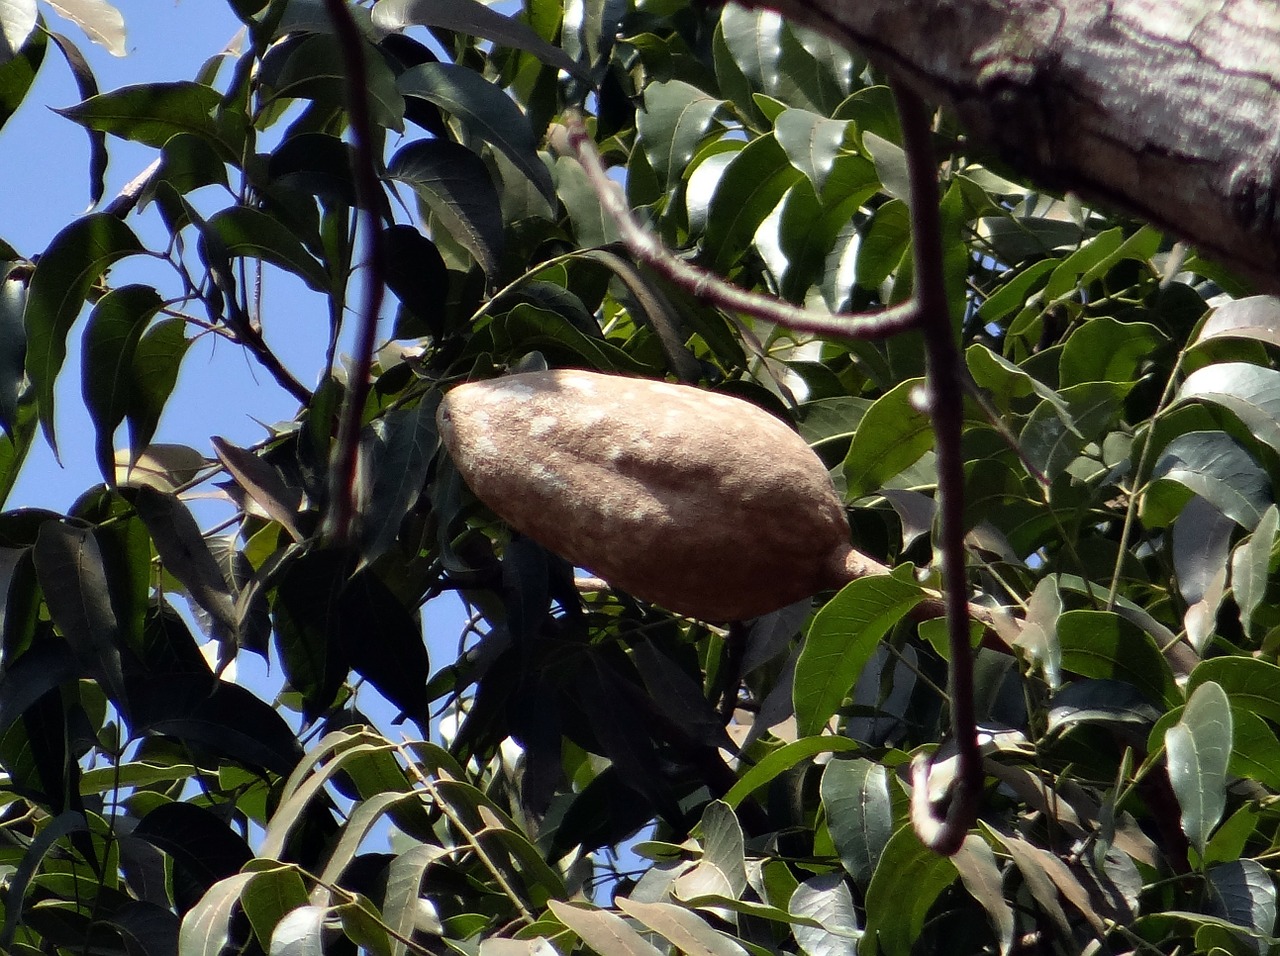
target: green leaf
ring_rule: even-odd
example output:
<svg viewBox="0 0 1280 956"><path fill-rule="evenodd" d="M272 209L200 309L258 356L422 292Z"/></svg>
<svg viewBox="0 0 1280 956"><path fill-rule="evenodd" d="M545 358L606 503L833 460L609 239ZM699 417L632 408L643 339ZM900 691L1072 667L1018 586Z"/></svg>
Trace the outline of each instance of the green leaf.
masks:
<svg viewBox="0 0 1280 956"><path fill-rule="evenodd" d="M1047 280L1048 275L1053 271L1059 260L1046 258L1022 269L1010 270L1010 278L983 301L978 310L978 317L985 322L998 322L1010 314L1022 309L1030 298Z"/></svg>
<svg viewBox="0 0 1280 956"><path fill-rule="evenodd" d="M35 567L50 615L78 658L105 687L118 707L127 707L116 617L112 605L101 551L92 531L49 520L41 526L34 550Z"/></svg>
<svg viewBox="0 0 1280 956"><path fill-rule="evenodd" d="M614 903L624 914L633 918L671 943L680 952L697 953L701 956L746 956L747 951L739 944L718 932L695 913L683 907L664 902L643 902L618 896Z"/></svg>
<svg viewBox="0 0 1280 956"><path fill-rule="evenodd" d="M1277 891L1269 870L1255 860L1241 859L1226 862L1210 868L1206 874L1212 893L1211 908L1219 915L1239 926L1245 927L1265 936L1271 935L1275 929L1277 910Z"/></svg>
<svg viewBox="0 0 1280 956"><path fill-rule="evenodd" d="M645 88L643 109L636 114L637 137L659 181L669 186L679 179L723 104L696 87L678 80L652 83Z"/></svg>
<svg viewBox="0 0 1280 956"><path fill-rule="evenodd" d="M1043 475L1054 476L1060 474L1073 462L1089 442L1096 440L1115 423L1123 408L1123 400L1135 384L1131 382L1089 382L1064 389L1058 394L1067 407L1065 416L1058 402L1043 401L1029 417L1019 436L1022 453Z"/></svg>
<svg viewBox="0 0 1280 956"><path fill-rule="evenodd" d="M306 538L296 523L301 505L302 491L286 484L280 472L260 456L234 445L220 437L214 436L211 441L217 456L234 480L271 518L279 523L297 542Z"/></svg>
<svg viewBox="0 0 1280 956"><path fill-rule="evenodd" d="M160 149L174 135L189 134L197 137L227 162L238 163L242 157L248 121L240 114L221 112L222 94L212 87L188 81L179 81L129 86L91 97L73 106L54 111L92 130L112 134L124 139Z"/></svg>
<svg viewBox="0 0 1280 956"><path fill-rule="evenodd" d="M1186 691L1189 695L1204 684L1215 683L1225 692L1235 707L1248 711L1280 724L1280 667L1260 659L1242 656L1227 656L1204 661L1197 666L1188 679Z"/></svg>
<svg viewBox="0 0 1280 956"><path fill-rule="evenodd" d="M909 213L905 204L897 199L888 202L878 208L866 229L856 253L856 280L859 287L866 289L876 289L897 269L908 251L910 236Z"/></svg>
<svg viewBox="0 0 1280 956"><path fill-rule="evenodd" d="M865 887L870 880L883 850L894 832L895 824L886 768L863 758L830 760L823 773L820 788L821 798L828 827L844 868L859 886Z"/></svg>
<svg viewBox="0 0 1280 956"><path fill-rule="evenodd" d="M1253 618L1265 595L1268 583L1270 559L1280 525L1280 510L1273 503L1267 509L1251 535L1234 549L1231 564L1231 590L1240 612L1241 625L1246 634L1253 634Z"/></svg>
<svg viewBox="0 0 1280 956"><path fill-rule="evenodd" d="M369 681L391 704L426 728L429 716L426 686L430 673L427 650L423 640L420 618L416 607L406 608L397 596L370 570L365 569L344 585L339 598L339 638L350 666Z"/></svg>
<svg viewBox="0 0 1280 956"><path fill-rule="evenodd" d="M919 938L929 911L940 894L957 879L957 871L951 859L934 853L922 844L910 824L899 828L885 847L866 893L866 936L875 941L876 951L891 956L910 956L913 941Z"/></svg>
<svg viewBox="0 0 1280 956"><path fill-rule="evenodd" d="M382 30L399 31L413 25L443 28L468 36L485 38L499 45L528 52L549 66L569 72L590 82L590 73L561 49L547 42L525 23L499 13L477 0L378 0L372 11L372 23Z"/></svg>
<svg viewBox="0 0 1280 956"><path fill-rule="evenodd" d="M447 855L449 851L443 847L427 844L420 844L400 854L392 861L388 869L383 909L383 916L388 926L403 939L411 937L417 925L422 896L423 875L429 865ZM407 951L407 945L397 941L393 946L394 956L403 956Z"/></svg>
<svg viewBox="0 0 1280 956"><path fill-rule="evenodd" d="M269 944L275 927L288 912L308 902L308 892L300 874L294 866L284 864L253 872L252 878L241 891L240 902L259 941L265 949Z"/></svg>
<svg viewBox="0 0 1280 956"><path fill-rule="evenodd" d="M1267 473L1237 441L1223 431L1189 431L1177 436L1165 446L1156 462L1149 484L1141 502L1141 518L1149 527L1163 527L1173 524L1192 494L1200 496L1245 529L1253 529L1271 504L1271 484Z"/></svg>
<svg viewBox="0 0 1280 956"><path fill-rule="evenodd" d="M537 153L537 142L529 121L512 99L496 86L471 69L444 63L425 63L405 71L396 82L401 95L417 97L430 101L458 120L469 134L484 140L501 151L549 201L555 202L555 189L550 172Z"/></svg>
<svg viewBox="0 0 1280 956"><path fill-rule="evenodd" d="M19 54L35 30L38 15L34 0L10 0L0 10L0 63L7 63Z"/></svg>
<svg viewBox="0 0 1280 956"><path fill-rule="evenodd" d="M26 13L20 10L18 30L12 29L11 22L5 23L4 38L0 42L0 51L6 46L10 47L7 55L0 56L0 129L4 126L21 105L32 86L42 63L47 47L47 40L43 31L28 31L25 40L16 47L12 46L22 31ZM27 8L33 19L36 13L34 0L19 0L19 6Z"/></svg>
<svg viewBox="0 0 1280 956"><path fill-rule="evenodd" d="M1223 303L1207 317L1193 341L1197 344L1222 338L1238 338L1251 339L1275 346L1280 346L1280 303L1272 296L1250 296Z"/></svg>
<svg viewBox="0 0 1280 956"><path fill-rule="evenodd" d="M1015 929L1015 915L1012 907L1005 897L1003 876L990 845L977 834L970 834L952 860L963 884L969 893L984 909L996 938L1000 954L1008 954L1013 948Z"/></svg>
<svg viewBox="0 0 1280 956"><path fill-rule="evenodd" d="M822 194L828 176L838 161L848 155L854 130L848 121L833 120L805 110L787 109L774 120L774 136L792 164L805 175L817 193Z"/></svg>
<svg viewBox="0 0 1280 956"><path fill-rule="evenodd" d="M134 350L131 389L128 394L127 420L129 427L131 456L136 462L150 444L166 404L176 384L182 361L193 340L186 337L185 322L179 317L158 322L142 336Z"/></svg>
<svg viewBox="0 0 1280 956"><path fill-rule="evenodd" d="M195 603L210 615L222 639L232 639L238 631L238 618L235 611L235 594L210 549L194 518L183 502L175 495L144 485L128 492L140 518L146 525L164 568L180 582Z"/></svg>
<svg viewBox="0 0 1280 956"><path fill-rule="evenodd" d="M26 389L26 376L25 363L27 347L23 317L28 297L26 280L13 276L11 268L0 268L0 426L11 440L19 413L19 403Z"/></svg>
<svg viewBox="0 0 1280 956"><path fill-rule="evenodd" d="M800 739L769 753L744 774L722 800L731 807L736 807L744 799L758 789L801 762L821 753L843 753L862 749L862 744L847 737L823 735Z"/></svg>
<svg viewBox="0 0 1280 956"><path fill-rule="evenodd" d="M802 178L802 173L791 165L775 137L763 136L750 142L732 157L720 178L711 197L703 240L717 271L728 271L751 246L761 225L774 210L788 190Z"/></svg>
<svg viewBox="0 0 1280 956"><path fill-rule="evenodd" d="M115 482L114 432L126 417L133 390L139 385L133 380L136 349L146 327L164 303L158 293L148 286L129 285L110 291L102 297L91 312L83 338L82 394L95 428L95 449L98 465L107 484Z"/></svg>
<svg viewBox="0 0 1280 956"><path fill-rule="evenodd" d="M1210 365L1192 372L1183 382L1177 394L1177 402L1199 401L1215 404L1233 413L1260 440L1275 450L1280 451L1280 371L1238 362L1224 362Z"/></svg>
<svg viewBox="0 0 1280 956"><path fill-rule="evenodd" d="M1172 706L1180 702L1180 696L1168 664L1150 634L1120 615L1112 612L1087 610L1071 610L1063 613L1058 621L1058 638L1061 645L1063 669L1087 677L1125 681L1141 691L1152 703Z"/></svg>
<svg viewBox="0 0 1280 956"><path fill-rule="evenodd" d="M1165 745L1169 779L1181 809L1181 826L1189 841L1202 858L1210 834L1220 820L1225 807L1228 763L1232 745L1232 716L1228 697L1219 685L1209 682L1199 686L1191 695L1178 723L1165 732Z"/></svg>
<svg viewBox="0 0 1280 956"><path fill-rule="evenodd" d="M388 175L409 185L438 218L454 239L470 252L487 274L494 274L503 244L504 226L500 211L500 199L486 166L479 156L461 145L440 140L421 140L402 147L392 158L388 166Z"/></svg>
<svg viewBox="0 0 1280 956"><path fill-rule="evenodd" d="M924 591L917 585L884 575L861 578L848 584L815 615L805 639L796 667L793 692L798 732L804 738L820 732L850 692L881 638L924 598Z"/></svg>
<svg viewBox="0 0 1280 956"><path fill-rule="evenodd" d="M278 218L248 206L238 205L213 214L207 221L207 227L218 235L228 255L259 260L272 264L301 278L308 287L318 292L328 291L330 284L329 278L322 264L310 255L294 233Z"/></svg>
<svg viewBox="0 0 1280 956"><path fill-rule="evenodd" d="M828 873L808 878L795 889L788 903L788 909L792 915L806 918L820 924L817 928L799 921L793 924L792 931L805 956L835 956L850 952L861 935L852 895L839 873Z"/></svg>
<svg viewBox="0 0 1280 956"><path fill-rule="evenodd" d="M343 621L340 597L350 575L350 557L341 551L322 550L310 552L288 565L277 587L272 608L282 666L290 687L302 695L305 719L310 720L332 705L350 667L347 654L348 642L343 639Z"/></svg>
<svg viewBox="0 0 1280 956"><path fill-rule="evenodd" d="M240 873L217 882L205 892L198 903L184 914L179 939L179 951L186 956L220 956L231 941L231 926L233 917L239 913L239 901L241 892L254 877L255 873Z"/></svg>
<svg viewBox="0 0 1280 956"><path fill-rule="evenodd" d="M1088 382L1131 382L1137 379L1146 365L1161 360L1169 343L1168 337L1153 325L1136 322L1120 322L1110 317L1102 316L1089 319L1066 340L1059 365L1059 386L1063 388Z"/></svg>
<svg viewBox="0 0 1280 956"><path fill-rule="evenodd" d="M345 52L337 35L327 33L303 33L272 47L263 58L258 80L261 87L274 93L277 97L312 100L322 109L332 109L344 103L347 84ZM363 90L371 121L379 128L401 133L404 129L405 104L396 87L395 75L387 61L365 46L365 85ZM290 4L289 11L305 9L306 4Z"/></svg>
<svg viewBox="0 0 1280 956"><path fill-rule="evenodd" d="M899 384L875 401L858 423L844 463L844 475L846 483L846 500L852 501L880 490L884 484L918 461L933 445L932 425L927 412L922 409L916 397L924 386L921 379L913 379Z"/></svg>
<svg viewBox="0 0 1280 956"><path fill-rule="evenodd" d="M36 394L41 426L56 457L57 449L54 421L54 385L66 355L66 337L92 287L112 264L127 256L145 251L134 233L116 217L105 214L93 214L76 220L57 234L38 262L30 283L25 318L27 341L27 371Z"/></svg>
<svg viewBox="0 0 1280 956"><path fill-rule="evenodd" d="M607 953L611 956L661 956L661 952L644 938L627 923L615 914L583 904L574 904L551 900L548 905L552 913L559 921L578 935L586 945L599 953Z"/></svg>

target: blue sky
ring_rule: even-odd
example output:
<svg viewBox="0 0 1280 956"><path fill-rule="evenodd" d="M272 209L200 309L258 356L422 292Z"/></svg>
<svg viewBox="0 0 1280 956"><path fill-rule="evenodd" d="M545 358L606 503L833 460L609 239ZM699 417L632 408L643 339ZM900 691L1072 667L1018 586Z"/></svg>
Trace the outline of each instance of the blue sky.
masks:
<svg viewBox="0 0 1280 956"><path fill-rule="evenodd" d="M18 113L0 131L0 180L5 198L0 207L0 236L26 256L42 251L59 229L84 212L88 206L87 141L82 129L48 109L68 106L80 100L70 72L51 44L37 81ZM128 28L127 56L117 58L87 40L79 30L45 11L51 28L69 36L89 59L103 91L135 83L192 78L205 60L223 50L235 36L240 25L223 0L122 0L119 4ZM254 419L269 422L293 415L295 403L237 349L207 335L188 352L179 389L160 427L156 440L191 444L207 453L209 435L218 434L245 445L265 434ZM47 446L38 442L6 507L41 506L64 511L95 479L91 425L80 401L78 349L82 326L77 324L68 341L72 349L58 391L57 424L64 467L58 468ZM264 293L268 340L279 347L287 363L304 383L315 384L323 363L323 314L300 287L283 276L271 276ZM153 150L111 139L107 195L109 199L153 160ZM153 266L125 262L109 276L114 286L129 281L167 281ZM129 221L147 244L163 244L164 237L154 225L135 218Z"/></svg>
<svg viewBox="0 0 1280 956"><path fill-rule="evenodd" d="M79 95L65 62L51 44L37 80L18 113L0 130L0 236L27 257L41 252L60 229L88 208L87 140L82 129L49 109L78 103ZM265 436L262 424L292 418L297 403L252 362L242 350L215 336L202 336L186 355L177 388L154 440L190 445L211 456L210 436L218 435L245 446ZM192 79L205 61L228 47L241 27L224 0L116 0L128 27L127 56L116 58L44 8L50 27L72 39L90 61L102 92L137 83ZM93 453L93 429L80 396L79 344L84 316L68 336L70 351L58 385L56 422L62 463L59 467L44 440L38 438L5 508L42 507L63 511L100 479ZM290 277L270 269L264 279L262 302L264 335L297 378L310 387L323 371L327 320L322 300ZM433 603L426 619L434 668L451 660L462 619L461 607L452 598ZM108 201L155 158L155 151L111 138L106 197ZM122 262L111 271L109 281L116 286L129 282L168 282L170 273L141 258ZM239 679L270 699L278 682L248 654L244 656ZM146 245L163 250L166 238L154 215L128 219ZM205 524L231 514L230 509L196 502L196 514ZM368 714L382 720L389 716L366 688L358 698ZM116 437L117 447L127 439L123 428ZM212 192L205 203L223 201Z"/></svg>

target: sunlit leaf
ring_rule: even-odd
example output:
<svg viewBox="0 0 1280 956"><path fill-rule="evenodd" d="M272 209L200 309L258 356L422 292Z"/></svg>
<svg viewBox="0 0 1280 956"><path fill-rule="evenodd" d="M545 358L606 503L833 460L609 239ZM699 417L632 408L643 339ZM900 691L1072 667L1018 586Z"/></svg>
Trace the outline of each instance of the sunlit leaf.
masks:
<svg viewBox="0 0 1280 956"><path fill-rule="evenodd" d="M957 870L951 859L934 853L922 844L909 824L899 828L885 846L866 892L866 935L875 939L878 951L890 956L908 956L923 927L927 914L940 894L957 879Z"/></svg>
<svg viewBox="0 0 1280 956"><path fill-rule="evenodd" d="M882 637L925 597L921 587L892 577L878 576L858 579L847 585L818 612L810 626L796 669L794 688L795 711L800 734L805 737L818 733L837 710Z"/></svg>
<svg viewBox="0 0 1280 956"><path fill-rule="evenodd" d="M1169 779L1182 811L1181 825L1190 842L1202 856L1210 834L1221 818L1225 807L1228 761L1232 745L1232 721L1230 705L1222 688L1212 681L1199 686L1191 695L1179 723L1166 731L1165 742Z"/></svg>
<svg viewBox="0 0 1280 956"><path fill-rule="evenodd" d="M859 886L864 886L868 883L883 850L894 831L895 825L887 771L884 767L863 758L831 760L822 774L821 797L828 827L845 869Z"/></svg>

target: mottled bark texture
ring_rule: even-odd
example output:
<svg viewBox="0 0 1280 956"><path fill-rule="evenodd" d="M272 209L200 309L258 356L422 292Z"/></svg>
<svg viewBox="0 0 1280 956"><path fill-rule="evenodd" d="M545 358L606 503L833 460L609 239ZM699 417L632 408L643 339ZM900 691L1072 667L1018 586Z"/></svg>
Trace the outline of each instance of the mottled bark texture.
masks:
<svg viewBox="0 0 1280 956"><path fill-rule="evenodd" d="M1280 293L1280 217L1277 178L1280 156L1280 5L1271 0L746 0L746 5L774 9L793 22L816 29L859 50L930 101L954 113L969 132L1023 172L1048 187L1072 191L1134 213L1190 241L1267 292Z"/></svg>

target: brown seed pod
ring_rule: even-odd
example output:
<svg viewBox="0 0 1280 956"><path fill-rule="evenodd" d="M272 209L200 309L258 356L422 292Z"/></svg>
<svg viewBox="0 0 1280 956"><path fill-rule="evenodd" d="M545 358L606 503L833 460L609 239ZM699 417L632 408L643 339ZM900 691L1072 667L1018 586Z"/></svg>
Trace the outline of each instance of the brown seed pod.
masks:
<svg viewBox="0 0 1280 956"><path fill-rule="evenodd" d="M462 385L448 393L438 412L439 430L458 468L476 495L514 528L622 590L676 612L709 622L753 618L881 567L852 549L842 506L823 463L796 433L770 414L746 401L681 385L574 370L554 370Z"/></svg>

